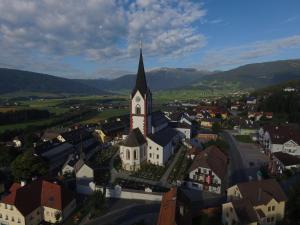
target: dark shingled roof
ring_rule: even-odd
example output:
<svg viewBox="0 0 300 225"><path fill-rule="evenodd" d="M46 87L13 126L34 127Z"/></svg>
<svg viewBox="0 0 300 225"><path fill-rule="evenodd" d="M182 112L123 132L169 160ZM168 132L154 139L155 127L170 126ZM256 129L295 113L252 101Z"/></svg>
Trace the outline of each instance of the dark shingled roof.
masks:
<svg viewBox="0 0 300 225"><path fill-rule="evenodd" d="M122 145L129 147L136 147L144 144L145 142L146 144L146 140L145 138L141 132L139 128L134 128L136 129L131 130L128 136L125 141L124 141Z"/></svg>
<svg viewBox="0 0 300 225"><path fill-rule="evenodd" d="M240 199L238 200L233 200L232 203L233 206L242 225L243 224L247 224L255 222L259 221L258 220L257 214L253 207L249 201L250 200Z"/></svg>
<svg viewBox="0 0 300 225"><path fill-rule="evenodd" d="M280 152L276 152L272 154L285 166L289 166L296 165L300 164L300 159L297 157L286 153Z"/></svg>
<svg viewBox="0 0 300 225"><path fill-rule="evenodd" d="M153 134L149 134L148 137L150 139L154 142L160 145L161 146L166 146L174 137L177 133L177 131L172 128L168 127L165 128Z"/></svg>
<svg viewBox="0 0 300 225"><path fill-rule="evenodd" d="M200 167L211 169L214 173L222 179L224 179L226 174L228 158L227 157L218 147L213 145L200 152L199 154L195 156L194 160L189 170L190 172Z"/></svg>
<svg viewBox="0 0 300 225"><path fill-rule="evenodd" d="M268 180L263 180L253 181L242 183L237 184L238 187L241 193L243 199L247 199L250 201L251 205L256 206L269 203L270 200L274 198L277 202L286 201L287 197L278 183L275 179L266 179Z"/></svg>
<svg viewBox="0 0 300 225"><path fill-rule="evenodd" d="M152 121L151 122L154 127L160 126L162 124L168 123L169 121L166 117L163 112L160 111L156 111L151 114L152 118Z"/></svg>
<svg viewBox="0 0 300 225"><path fill-rule="evenodd" d="M136 83L134 88L132 92L132 96L133 95L135 94L137 90L140 91L141 94L144 95L148 92L149 92L149 90L147 86L147 83L145 73L143 59L142 50L140 50L140 54L138 70L136 79Z"/></svg>

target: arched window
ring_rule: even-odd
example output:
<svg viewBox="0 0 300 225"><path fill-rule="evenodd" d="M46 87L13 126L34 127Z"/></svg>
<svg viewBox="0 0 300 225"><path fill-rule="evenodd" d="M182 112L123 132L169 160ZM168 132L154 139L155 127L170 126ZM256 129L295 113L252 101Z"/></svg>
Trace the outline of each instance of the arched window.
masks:
<svg viewBox="0 0 300 225"><path fill-rule="evenodd" d="M139 115L140 113L141 115L141 109L140 105L136 105L135 114Z"/></svg>
<svg viewBox="0 0 300 225"><path fill-rule="evenodd" d="M129 160L130 160L130 152L128 148L126 151L126 159Z"/></svg>
<svg viewBox="0 0 300 225"><path fill-rule="evenodd" d="M137 160L137 152L138 151L134 150L134 160Z"/></svg>

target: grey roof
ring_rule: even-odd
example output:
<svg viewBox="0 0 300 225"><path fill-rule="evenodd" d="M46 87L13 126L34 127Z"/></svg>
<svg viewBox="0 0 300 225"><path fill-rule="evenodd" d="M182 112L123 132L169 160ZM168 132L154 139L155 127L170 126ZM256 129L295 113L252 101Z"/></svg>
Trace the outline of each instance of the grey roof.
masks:
<svg viewBox="0 0 300 225"><path fill-rule="evenodd" d="M147 142L146 141L145 137L144 137L139 128L134 128L136 129L131 130L128 136L124 142L121 145L129 147L137 147L142 145Z"/></svg>
<svg viewBox="0 0 300 225"><path fill-rule="evenodd" d="M148 137L150 139L154 142L160 145L161 146L165 146L172 141L172 139L176 136L177 132L177 131L172 128L168 127L165 128L153 134L149 134Z"/></svg>
<svg viewBox="0 0 300 225"><path fill-rule="evenodd" d="M148 89L147 84L145 73L143 59L142 50L140 50L140 54L138 70L136 79L136 83L134 88L132 92L132 96L133 95L137 92L135 91L140 91L141 94L144 95L151 91Z"/></svg>
<svg viewBox="0 0 300 225"><path fill-rule="evenodd" d="M152 122L151 120L152 126L156 127L161 125L162 124L168 123L169 121L166 117L163 112L159 111L156 111L152 113Z"/></svg>

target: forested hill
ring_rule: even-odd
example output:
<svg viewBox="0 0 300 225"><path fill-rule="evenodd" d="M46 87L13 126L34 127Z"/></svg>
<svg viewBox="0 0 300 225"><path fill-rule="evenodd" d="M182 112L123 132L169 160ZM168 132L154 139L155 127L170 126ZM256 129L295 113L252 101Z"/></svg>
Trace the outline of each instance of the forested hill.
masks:
<svg viewBox="0 0 300 225"><path fill-rule="evenodd" d="M19 92L28 92L49 93L53 93L57 94L61 93L70 94L102 94L107 93L97 88L94 88L74 80L43 74L31 72L12 69L0 68L0 94Z"/></svg>

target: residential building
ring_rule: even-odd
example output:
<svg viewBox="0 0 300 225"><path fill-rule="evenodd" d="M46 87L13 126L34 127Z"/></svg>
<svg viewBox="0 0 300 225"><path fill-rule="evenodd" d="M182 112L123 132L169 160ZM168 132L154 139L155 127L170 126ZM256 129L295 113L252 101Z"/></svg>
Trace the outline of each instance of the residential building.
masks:
<svg viewBox="0 0 300 225"><path fill-rule="evenodd" d="M228 162L228 157L216 146L210 146L196 155L191 166L189 170L189 178L190 182L189 185L190 187L215 193L219 194L223 191L226 178Z"/></svg>
<svg viewBox="0 0 300 225"><path fill-rule="evenodd" d="M296 128L288 125L267 125L269 126L261 127L258 131L259 141L265 150L267 154L271 154L275 152L282 152L297 156L300 156L300 133L299 129Z"/></svg>
<svg viewBox="0 0 300 225"><path fill-rule="evenodd" d="M43 221L53 223L64 221L72 212L76 207L76 201L72 192L58 184L43 180L39 180L27 185L23 183L22 184L16 183L13 184L10 189L10 193L2 198L0 205L0 220L1 224L20 225L35 225L39 224Z"/></svg>
<svg viewBox="0 0 300 225"><path fill-rule="evenodd" d="M225 225L241 224L252 225L271 225L275 224L283 219L285 214L285 205L287 198L281 187L275 179L270 179L266 180L261 180L253 181L242 183L237 184L227 189L227 203L222 204L222 223Z"/></svg>
<svg viewBox="0 0 300 225"><path fill-rule="evenodd" d="M174 187L169 190L171 191L165 193L162 198L160 210L158 218L157 225L191 225L192 223L192 216L190 208L189 200L181 190L180 188Z"/></svg>
<svg viewBox="0 0 300 225"><path fill-rule="evenodd" d="M300 158L299 158L296 156L292 155L282 152L276 152L272 154L271 159L269 163L269 172L273 175L282 174L284 170L289 170L293 169L297 171L300 167Z"/></svg>

